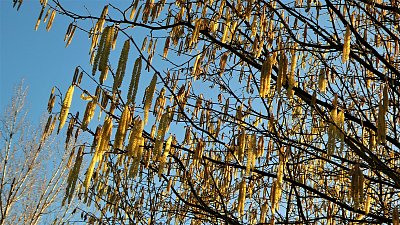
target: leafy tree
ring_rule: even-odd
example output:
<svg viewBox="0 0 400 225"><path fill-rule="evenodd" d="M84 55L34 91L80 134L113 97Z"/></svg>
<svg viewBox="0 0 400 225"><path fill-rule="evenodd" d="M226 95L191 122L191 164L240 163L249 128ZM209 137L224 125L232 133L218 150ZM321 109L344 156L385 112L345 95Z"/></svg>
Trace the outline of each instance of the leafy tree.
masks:
<svg viewBox="0 0 400 225"><path fill-rule="evenodd" d="M66 44L70 45L74 35L89 35L88 47L92 69L84 63L76 69L72 84L63 100L61 109L55 109L54 113L59 113L59 131L68 120L67 140L75 132L91 135L94 141L82 147L70 176L66 199L76 192L89 207L82 215L85 220L94 223L145 224L255 224L364 223L368 224L399 223L398 209L400 193L400 72L399 68L400 2L393 0L338 0L198 1L134 1L124 6L107 3L101 13L89 8L84 12L70 10L60 1L40 1L43 7L36 25L47 20L47 31L60 16L72 20L65 37ZM88 104L79 114L68 113L75 89ZM98 111L101 124L90 120ZM84 168L80 166L82 160L90 160L90 165ZM85 176L79 176L79 170L85 170Z"/></svg>
<svg viewBox="0 0 400 225"><path fill-rule="evenodd" d="M25 99L28 92L26 87L21 84L16 90L10 104L2 113L0 117L0 144L1 148L0 157L0 224L36 224L53 221L56 216L65 217L70 207L61 207L62 190L65 188L66 182L65 176L69 168L67 164L71 148L67 148L65 152L56 155L57 151L64 151L57 147L58 146L53 137L49 137L49 134L41 136L42 125L35 129L31 124L28 112L25 108Z"/></svg>

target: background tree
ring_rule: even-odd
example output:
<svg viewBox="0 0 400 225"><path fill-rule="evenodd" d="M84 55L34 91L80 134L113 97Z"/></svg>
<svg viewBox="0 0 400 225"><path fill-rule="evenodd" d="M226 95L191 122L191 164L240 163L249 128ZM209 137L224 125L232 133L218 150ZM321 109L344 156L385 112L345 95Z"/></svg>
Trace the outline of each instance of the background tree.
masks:
<svg viewBox="0 0 400 225"><path fill-rule="evenodd" d="M399 56L400 14L398 1L370 0L220 1L135 1L124 6L105 5L101 14L87 9L86 14L64 8L62 1L40 1L43 7L36 26L45 21L48 31L57 15L72 19L65 37L66 45L70 44L75 33L88 33L91 69L84 65L77 67L72 83L63 99L61 108L53 112L59 115L59 131L68 120L67 140L74 132L92 135L93 142L81 147L69 180L66 199L76 192L91 209L82 213L83 219L95 223L146 224L168 223L183 224L263 224L317 223L326 224L358 222L372 224L399 223L398 213L400 182L400 144L399 131L400 115ZM88 104L83 114L68 113L75 89ZM83 156L91 164L86 168L80 168ZM99 111L100 125L90 120ZM79 175L79 169L86 171L84 177Z"/></svg>
<svg viewBox="0 0 400 225"><path fill-rule="evenodd" d="M49 223L53 221L57 224L61 224L64 220L60 218L70 219L65 213L70 209L67 207L61 207L61 200L66 180L65 176L68 171L67 162L71 149L66 147L65 152L58 147L54 137L41 136L43 128L41 125L35 129L31 123L28 112L25 108L25 98L28 92L25 86L22 83L16 90L13 98L9 105L2 113L0 119L0 144L1 148L0 157L0 224L30 224ZM58 215L61 220L56 221Z"/></svg>

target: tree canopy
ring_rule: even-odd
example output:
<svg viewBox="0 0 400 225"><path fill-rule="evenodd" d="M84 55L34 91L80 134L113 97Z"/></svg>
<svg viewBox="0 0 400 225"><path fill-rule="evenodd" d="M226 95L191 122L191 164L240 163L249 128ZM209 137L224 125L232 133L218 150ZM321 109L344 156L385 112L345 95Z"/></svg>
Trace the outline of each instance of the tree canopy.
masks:
<svg viewBox="0 0 400 225"><path fill-rule="evenodd" d="M59 0L41 0L42 7L35 29L45 23L48 31L60 16L71 20L65 36L66 45L74 44L73 35L88 35L87 50L90 55L87 62L77 65L70 87L65 94L51 93L48 110L54 118L44 133L66 130L66 143L84 134L87 139L78 147L66 190L65 205L76 194L89 208L78 210L85 221L98 224L307 224L311 223L328 224L363 223L368 224L399 223L400 185L400 63L399 50L400 28L400 2L395 0L264 0L143 1L135 0L118 7L105 1L101 14L89 8L82 12L71 11ZM77 101L87 101L87 106L73 113L70 109ZM23 1L13 0L17 7ZM101 123L93 120L97 115ZM52 107L59 101L60 107ZM81 94L81 100L74 97Z"/></svg>

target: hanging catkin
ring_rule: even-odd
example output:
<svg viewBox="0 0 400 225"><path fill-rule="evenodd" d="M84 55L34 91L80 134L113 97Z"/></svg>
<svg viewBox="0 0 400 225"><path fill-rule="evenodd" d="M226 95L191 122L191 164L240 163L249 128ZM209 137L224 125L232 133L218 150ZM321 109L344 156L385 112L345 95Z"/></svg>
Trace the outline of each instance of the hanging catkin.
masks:
<svg viewBox="0 0 400 225"><path fill-rule="evenodd" d="M382 144L386 141L386 129L387 131L386 124L386 118L385 120L386 113L388 109L388 103L389 105L388 96L388 92L387 85L383 84L383 92L382 101L379 102L378 116L377 129L377 137L376 139L377 143Z"/></svg>
<svg viewBox="0 0 400 225"><path fill-rule="evenodd" d="M127 96L127 103L134 103L135 101L136 96L141 73L142 64L142 60L140 57L136 59L133 69L130 83Z"/></svg>
<svg viewBox="0 0 400 225"><path fill-rule="evenodd" d="M137 157L137 152L139 145L141 141L144 124L140 117L138 117L138 118L134 120L133 127L133 129L131 129L129 139L129 143L126 150L127 150L127 152L128 156L133 157Z"/></svg>
<svg viewBox="0 0 400 225"><path fill-rule="evenodd" d="M131 113L129 105L126 105L123 110L122 115L120 119L117 131L115 135L114 146L115 149L123 149L123 146L126 135L127 130L131 121Z"/></svg>
<svg viewBox="0 0 400 225"><path fill-rule="evenodd" d="M274 63L274 58L275 54L272 54L267 57L267 58L263 63L262 65L260 83L260 97L264 98L268 96L270 92L270 86L272 70L272 67Z"/></svg>
<svg viewBox="0 0 400 225"><path fill-rule="evenodd" d="M123 48L121 52L118 64L117 71L115 75L115 77L113 87L113 92L115 92L121 85L125 74L126 66L128 58L130 45L130 41L129 39L125 41Z"/></svg>
<svg viewBox="0 0 400 225"><path fill-rule="evenodd" d="M59 118L60 121L57 133L61 130L65 123L67 119L70 107L72 100L74 89L75 86L73 85L71 85L68 90L64 99L61 110Z"/></svg>
<svg viewBox="0 0 400 225"><path fill-rule="evenodd" d="M97 97L95 97L90 101L89 101L86 107L83 120L82 119L81 128L82 130L86 130L88 125L92 119L94 115L97 104Z"/></svg>
<svg viewBox="0 0 400 225"><path fill-rule="evenodd" d="M147 124L149 111L151 106L152 101L155 90L156 85L157 81L157 74L154 74L149 86L146 89L144 99L144 124Z"/></svg>
<svg viewBox="0 0 400 225"><path fill-rule="evenodd" d="M239 218L241 218L243 216L245 204L246 196L246 180L243 178L240 184L239 189L238 206L238 210Z"/></svg>
<svg viewBox="0 0 400 225"><path fill-rule="evenodd" d="M356 164L351 171L351 196L354 202L354 206L357 210L359 208L359 204L363 202L364 200L364 190L363 192L364 186L364 176L360 168L360 164Z"/></svg>
<svg viewBox="0 0 400 225"><path fill-rule="evenodd" d="M111 51L112 41L113 43L114 31L115 30L114 26L112 26L107 29L106 39L104 45L104 47L101 52L98 70L102 72L101 73L99 80L100 84L103 84L107 77L108 73L108 59Z"/></svg>
<svg viewBox="0 0 400 225"><path fill-rule="evenodd" d="M343 48L342 62L344 63L348 60L349 60L350 49L351 37L351 31L349 25L347 25L346 28L346 32L345 32Z"/></svg>

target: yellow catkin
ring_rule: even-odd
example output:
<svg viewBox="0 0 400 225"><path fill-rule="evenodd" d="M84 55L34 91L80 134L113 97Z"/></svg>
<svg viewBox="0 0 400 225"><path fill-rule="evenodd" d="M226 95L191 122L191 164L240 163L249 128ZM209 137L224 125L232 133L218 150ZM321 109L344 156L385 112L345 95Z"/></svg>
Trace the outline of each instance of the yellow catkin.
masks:
<svg viewBox="0 0 400 225"><path fill-rule="evenodd" d="M122 149L123 147L124 141L126 136L126 132L129 127L129 125L131 121L131 113L129 105L126 105L123 112L121 117L119 123L116 134L115 135L114 144L114 148L117 149Z"/></svg>
<svg viewBox="0 0 400 225"><path fill-rule="evenodd" d="M96 33L98 32L102 32L103 30L103 29L105 22L106 17L108 13L108 5L104 6L102 13L99 20L97 21L96 28L94 32Z"/></svg>
<svg viewBox="0 0 400 225"><path fill-rule="evenodd" d="M170 151L173 138L173 137L174 136L170 135L167 140L165 144L164 152L163 152L162 156L161 156L159 161L160 161L158 170L158 174L161 178L161 175L163 172L166 161Z"/></svg>
<svg viewBox="0 0 400 225"><path fill-rule="evenodd" d="M359 208L359 204L363 202L364 198L364 190L363 192L364 186L364 176L360 168L359 164L356 164L351 171L351 196L353 199L354 203L354 207L357 209Z"/></svg>
<svg viewBox="0 0 400 225"><path fill-rule="evenodd" d="M170 43L170 37L169 35L166 39L164 47L163 56L163 58L166 58L167 57Z"/></svg>
<svg viewBox="0 0 400 225"><path fill-rule="evenodd" d="M260 88L260 97L264 98L270 95L270 84L271 80L272 68L274 61L274 54L273 54L269 56L268 56L266 60L263 62L261 71Z"/></svg>
<svg viewBox="0 0 400 225"><path fill-rule="evenodd" d="M325 93L326 91L327 85L327 81L325 71L324 69L321 69L319 73L318 80L318 87L320 91L320 92Z"/></svg>
<svg viewBox="0 0 400 225"><path fill-rule="evenodd" d="M98 150L99 154L99 158L101 159L104 153L105 152L107 151L109 147L109 143L112 131L113 121L112 123L112 118L111 116L107 116L104 123L102 130L101 136L101 140L99 144Z"/></svg>
<svg viewBox="0 0 400 225"><path fill-rule="evenodd" d="M68 39L66 41L66 46L64 47L68 47L72 41L76 28L76 25L73 25L70 32L68 36Z"/></svg>
<svg viewBox="0 0 400 225"><path fill-rule="evenodd" d="M127 98L127 103L134 103L135 101L136 96L139 84L141 72L142 64L142 60L140 57L136 59L132 73L132 75L128 91Z"/></svg>
<svg viewBox="0 0 400 225"><path fill-rule="evenodd" d="M74 89L75 86L73 85L71 85L67 91L66 95L63 102L59 118L60 121L57 133L62 129L67 119L70 107L72 100Z"/></svg>
<svg viewBox="0 0 400 225"><path fill-rule="evenodd" d="M130 41L129 39L124 42L124 44L123 49L122 49L119 60L117 70L114 81L113 88L113 92L115 92L121 85L125 74L126 66L128 58L130 46Z"/></svg>
<svg viewBox="0 0 400 225"><path fill-rule="evenodd" d="M48 31L50 30L54 21L55 15L56 15L56 11L54 10L53 10L50 16L49 20L47 24L46 29Z"/></svg>
<svg viewBox="0 0 400 225"><path fill-rule="evenodd" d="M287 91L287 95L290 100L293 96L294 92L293 88L296 86L295 76L295 72L297 64L297 56L296 52L297 44L295 43L292 48L291 51L291 64L290 71L287 78L288 86Z"/></svg>
<svg viewBox="0 0 400 225"><path fill-rule="evenodd" d="M384 103L380 102L379 103L378 115L377 128L377 135L376 142L380 144L385 142L386 140L386 122L385 117L386 113Z"/></svg>
<svg viewBox="0 0 400 225"><path fill-rule="evenodd" d="M148 120L148 116L152 101L155 90L156 85L157 81L157 74L154 74L149 86L146 89L145 95L144 98L144 124L147 124Z"/></svg>
<svg viewBox="0 0 400 225"><path fill-rule="evenodd" d="M154 150L154 154L157 158L161 152L163 146L162 145L166 132L168 132L169 126L171 121L170 120L170 113L168 109L167 113L166 111L161 118L157 131L155 139Z"/></svg>
<svg viewBox="0 0 400 225"><path fill-rule="evenodd" d="M342 61L344 63L349 60L350 49L351 37L351 31L349 26L346 26L346 30L344 38L343 50Z"/></svg>
<svg viewBox="0 0 400 225"><path fill-rule="evenodd" d="M72 171L71 169L67 180L67 184L66 193L63 202L66 200L68 200L68 204L71 202L75 189L79 174L80 169L83 159L83 155L85 147L83 144L81 147L80 145L78 152L76 156L75 163L73 168Z"/></svg>
<svg viewBox="0 0 400 225"><path fill-rule="evenodd" d="M106 27L101 35L100 40L97 51L96 56L94 58L93 62L92 75L94 76L99 66L99 64L102 53L105 43L107 39L108 29L110 29L110 27Z"/></svg>
<svg viewBox="0 0 400 225"><path fill-rule="evenodd" d="M102 72L101 73L99 80L100 84L103 84L107 77L108 71L108 59L111 51L111 47L113 39L115 27L109 27L111 28L107 29L106 39L104 44L104 48L101 51L100 59L99 64L98 70Z"/></svg>
<svg viewBox="0 0 400 225"><path fill-rule="evenodd" d="M88 125L92 119L95 113L96 106L97 104L97 100L96 102L97 97L95 97L89 102L88 103L85 110L84 117L81 124L81 129L86 130Z"/></svg>
<svg viewBox="0 0 400 225"><path fill-rule="evenodd" d="M282 86L282 85L284 82L284 78L286 75L287 74L288 58L287 58L285 53L283 51L282 53L279 60L278 69L278 73L276 85L277 92L280 93Z"/></svg>
<svg viewBox="0 0 400 225"><path fill-rule="evenodd" d="M133 20L134 18L134 17L137 7L139 0L135 0L135 1L132 6L132 9L130 15L130 20Z"/></svg>
<svg viewBox="0 0 400 225"><path fill-rule="evenodd" d="M35 28L35 32L38 28L40 24L41 20L45 7L42 7L41 11L37 20L36 25L35 23L35 27L34 30Z"/></svg>
<svg viewBox="0 0 400 225"><path fill-rule="evenodd" d="M136 118L133 125L133 128L130 133L128 146L127 147L127 152L128 156L133 157L137 157L137 153L138 147L140 143L142 135L144 125L143 120L140 119L140 117Z"/></svg>
<svg viewBox="0 0 400 225"><path fill-rule="evenodd" d="M224 73L226 65L226 64L228 57L229 53L227 52L223 54L220 59L220 76Z"/></svg>
<svg viewBox="0 0 400 225"><path fill-rule="evenodd" d="M238 208L237 206L238 210L239 217L240 219L243 215L245 206L246 194L246 181L247 180L243 179L240 184L239 189Z"/></svg>

